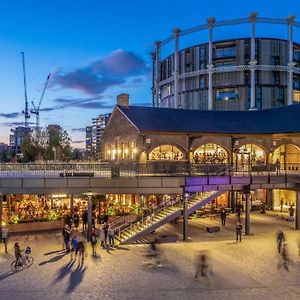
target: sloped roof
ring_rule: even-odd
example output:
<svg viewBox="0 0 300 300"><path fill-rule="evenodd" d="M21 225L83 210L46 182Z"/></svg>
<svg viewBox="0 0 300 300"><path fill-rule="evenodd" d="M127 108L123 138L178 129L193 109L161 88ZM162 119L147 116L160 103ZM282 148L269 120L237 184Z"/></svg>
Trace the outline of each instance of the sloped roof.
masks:
<svg viewBox="0 0 300 300"><path fill-rule="evenodd" d="M300 104L296 104L280 108L259 110L237 111L215 111L193 110L132 106L117 106L132 123L141 131L174 132L178 133L182 132L189 133L210 133L233 134L263 134L300 133Z"/></svg>

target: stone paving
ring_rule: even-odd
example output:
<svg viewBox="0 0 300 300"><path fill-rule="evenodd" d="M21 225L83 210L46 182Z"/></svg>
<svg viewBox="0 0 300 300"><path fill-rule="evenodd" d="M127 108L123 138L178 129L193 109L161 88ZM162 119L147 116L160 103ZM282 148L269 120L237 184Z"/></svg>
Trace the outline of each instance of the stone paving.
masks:
<svg viewBox="0 0 300 300"><path fill-rule="evenodd" d="M204 226L211 224L218 224L220 220L200 219L190 219L190 230L191 240L186 243L180 241L176 243L159 245L159 251L161 255L162 266L157 266L149 254L148 245L124 246L108 252L98 246L96 258L91 255L91 250L89 245L83 268L77 268L77 261L70 264L70 256L61 252L62 246L61 233L44 233L11 237L9 247L9 254L4 254L2 245L0 259L0 299L36 300L63 299L194 299L300 299L300 268L297 245L300 233L292 229L292 225L277 217L252 214L252 236L244 237L241 243L235 243L234 238L234 217L230 217L225 228L221 228L221 232L210 234L205 232ZM12 245L17 239L22 246L30 245L33 249L34 264L29 268L16 273L10 272L10 264L13 259ZM279 227L283 229L287 238L291 263L289 272L283 269L276 247L275 235ZM201 250L207 250L210 258L210 266L213 273L208 276L194 279L196 258ZM182 223L169 224L157 231L156 235L174 232L180 233Z"/></svg>

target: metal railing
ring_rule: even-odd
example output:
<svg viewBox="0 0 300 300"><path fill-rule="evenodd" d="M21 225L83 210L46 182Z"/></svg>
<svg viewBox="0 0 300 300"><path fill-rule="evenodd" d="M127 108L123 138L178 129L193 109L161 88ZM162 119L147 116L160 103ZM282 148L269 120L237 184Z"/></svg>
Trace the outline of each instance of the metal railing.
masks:
<svg viewBox="0 0 300 300"><path fill-rule="evenodd" d="M129 163L110 164L106 163L83 163L69 164L65 163L31 164L10 163L4 164L0 164L0 178L83 178L81 177L94 178L136 177L153 176L183 177L190 176L242 176L268 175L277 176L296 174L300 174L300 163L291 163L278 165L274 164L235 164L213 163L200 163L198 164L178 161L164 162L150 162L145 164Z"/></svg>

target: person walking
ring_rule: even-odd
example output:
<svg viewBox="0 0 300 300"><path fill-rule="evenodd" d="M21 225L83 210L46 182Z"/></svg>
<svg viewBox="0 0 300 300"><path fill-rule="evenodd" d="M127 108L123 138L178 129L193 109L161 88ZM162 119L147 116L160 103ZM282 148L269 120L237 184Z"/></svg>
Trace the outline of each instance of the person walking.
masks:
<svg viewBox="0 0 300 300"><path fill-rule="evenodd" d="M277 247L278 253L281 253L283 243L285 242L285 237L283 232L280 228L277 235Z"/></svg>
<svg viewBox="0 0 300 300"><path fill-rule="evenodd" d="M87 226L88 216L87 209L85 209L82 215L83 229L84 232L87 228Z"/></svg>
<svg viewBox="0 0 300 300"><path fill-rule="evenodd" d="M70 228L68 224L66 224L63 229L63 236L64 240L65 248L67 252L70 252L70 240L71 232Z"/></svg>
<svg viewBox="0 0 300 300"><path fill-rule="evenodd" d="M5 253L8 253L7 247L8 237L8 228L5 226L3 226L2 229L2 242L4 243Z"/></svg>
<svg viewBox="0 0 300 300"><path fill-rule="evenodd" d="M96 249L95 251L97 242L97 236L95 232L95 231L94 229L91 236L91 240L92 252L93 256L96 256Z"/></svg>
<svg viewBox="0 0 300 300"><path fill-rule="evenodd" d="M238 243L238 239L241 243L242 229L242 225L240 221L238 221L236 225L235 232L236 230L236 240Z"/></svg>
<svg viewBox="0 0 300 300"><path fill-rule="evenodd" d="M110 247L114 247L114 231L112 227L110 226L108 226L108 237L109 245Z"/></svg>
<svg viewBox="0 0 300 300"><path fill-rule="evenodd" d="M106 241L105 238L105 230L103 225L101 225L100 227L99 234L99 238L100 244L104 249Z"/></svg>
<svg viewBox="0 0 300 300"><path fill-rule="evenodd" d="M209 265L208 264L208 258L206 254L204 253L200 253L200 254L197 261L196 266L196 272L194 278L197 279L200 272L201 276L207 276L208 274Z"/></svg>
<svg viewBox="0 0 300 300"><path fill-rule="evenodd" d="M78 212L75 212L74 215L73 219L74 221L74 227L77 229L79 225L79 217Z"/></svg>
<svg viewBox="0 0 300 300"><path fill-rule="evenodd" d="M225 226L226 220L227 215L225 209L222 209L221 213L220 214L222 226Z"/></svg>

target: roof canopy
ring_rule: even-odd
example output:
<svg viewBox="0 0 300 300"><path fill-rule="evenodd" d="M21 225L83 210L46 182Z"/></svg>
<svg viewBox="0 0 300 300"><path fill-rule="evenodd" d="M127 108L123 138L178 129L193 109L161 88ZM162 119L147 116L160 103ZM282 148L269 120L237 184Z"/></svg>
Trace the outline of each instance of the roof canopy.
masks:
<svg viewBox="0 0 300 300"><path fill-rule="evenodd" d="M296 104L280 108L272 109L240 111L215 111L193 110L180 109L160 108L133 106L117 106L132 123L141 131L149 131L183 133L192 133L237 134L270 134L293 133L300 133L300 104Z"/></svg>

